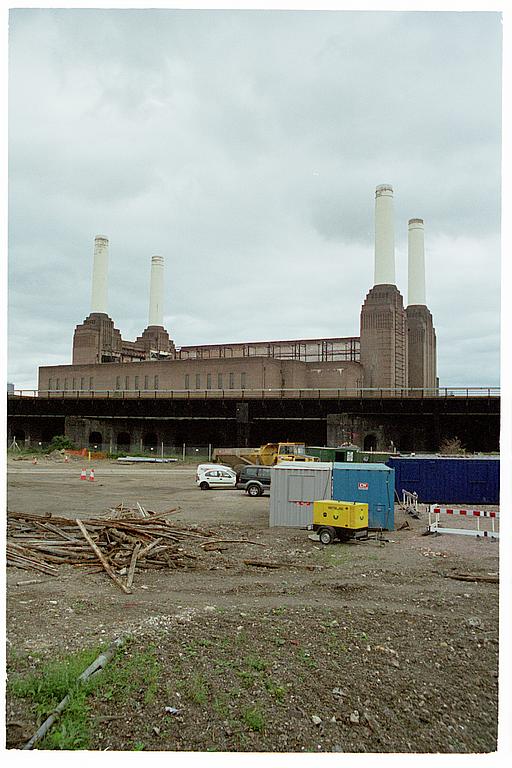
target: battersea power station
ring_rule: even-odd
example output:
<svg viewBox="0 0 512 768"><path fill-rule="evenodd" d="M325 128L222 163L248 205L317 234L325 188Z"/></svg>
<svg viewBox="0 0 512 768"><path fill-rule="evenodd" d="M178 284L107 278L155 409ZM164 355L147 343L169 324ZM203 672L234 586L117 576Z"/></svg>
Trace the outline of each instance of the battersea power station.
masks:
<svg viewBox="0 0 512 768"><path fill-rule="evenodd" d="M51 394L121 393L138 396L167 392L205 391L240 398L241 391L331 389L344 390L345 396L356 395L358 390L372 388L399 390L408 388L435 389L437 385L436 364L436 337L432 316L426 304L425 277L424 222L420 217L408 221L408 300L407 307L395 283L395 252L393 188L385 183L375 189L375 243L374 284L367 294L361 308L359 337L341 337L178 346L163 325L164 307L164 260L162 256L152 256L148 325L134 341L125 340L109 315L107 300L109 239L97 235L94 243L91 312L74 330L72 364L39 367L39 394Z"/></svg>

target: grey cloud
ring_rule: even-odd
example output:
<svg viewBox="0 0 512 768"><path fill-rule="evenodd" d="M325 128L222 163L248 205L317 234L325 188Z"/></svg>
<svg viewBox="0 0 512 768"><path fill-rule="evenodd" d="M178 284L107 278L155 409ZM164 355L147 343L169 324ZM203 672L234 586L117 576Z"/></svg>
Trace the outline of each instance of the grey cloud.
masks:
<svg viewBox="0 0 512 768"><path fill-rule="evenodd" d="M161 252L166 258L166 310L177 344L294 336L358 334L359 308L373 279L373 213L375 184L388 182L394 185L399 288L405 296L407 219L416 215L426 219L428 295L438 332L442 378L471 377L475 366L462 349L443 351L454 321L450 306L459 290L466 298L456 325L474 338L486 332L498 339L500 160L500 25L497 13L214 12L18 9L10 13L10 333L23 328L23 354L19 337L13 336L10 355L11 377L34 382L37 366L50 357L69 362L73 327L88 314L93 237L104 233L111 240L109 312L125 336L134 338L146 324L150 255ZM480 329L471 308L483 290L488 296L492 314ZM487 267L483 283L478 271L485 250ZM497 356L486 374L497 381ZM39 330L31 339L26 329L32 322Z"/></svg>

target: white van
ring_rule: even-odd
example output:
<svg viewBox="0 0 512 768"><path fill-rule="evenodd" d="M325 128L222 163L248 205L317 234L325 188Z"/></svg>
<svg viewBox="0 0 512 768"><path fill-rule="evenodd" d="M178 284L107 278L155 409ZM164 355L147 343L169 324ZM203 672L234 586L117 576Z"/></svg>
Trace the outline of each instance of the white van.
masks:
<svg viewBox="0 0 512 768"><path fill-rule="evenodd" d="M211 464L203 464L197 466L196 475L196 483L201 490L207 490L211 488L235 488L236 482L236 473L229 467L221 465Z"/></svg>

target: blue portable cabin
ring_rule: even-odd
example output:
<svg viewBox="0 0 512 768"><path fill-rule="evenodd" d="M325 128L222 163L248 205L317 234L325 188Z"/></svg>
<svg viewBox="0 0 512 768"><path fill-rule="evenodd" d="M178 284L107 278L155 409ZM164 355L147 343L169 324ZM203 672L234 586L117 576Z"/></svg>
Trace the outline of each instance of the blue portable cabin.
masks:
<svg viewBox="0 0 512 768"><path fill-rule="evenodd" d="M425 503L468 504L499 504L499 484L500 462L499 457L441 457L434 455L411 457L390 457L386 464L395 470L395 488L401 499L403 490L417 493L419 502Z"/></svg>
<svg viewBox="0 0 512 768"><path fill-rule="evenodd" d="M369 528L375 529L394 530L394 493L395 489L394 470L384 464L372 463L335 462L333 466L332 495L333 500L344 501L350 501L368 504Z"/></svg>

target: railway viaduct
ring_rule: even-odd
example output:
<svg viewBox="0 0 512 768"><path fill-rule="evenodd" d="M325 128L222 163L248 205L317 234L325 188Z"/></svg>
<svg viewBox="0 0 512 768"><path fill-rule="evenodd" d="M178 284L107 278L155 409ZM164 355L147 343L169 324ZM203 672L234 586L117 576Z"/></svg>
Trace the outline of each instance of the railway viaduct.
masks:
<svg viewBox="0 0 512 768"><path fill-rule="evenodd" d="M500 398L498 388L470 388L464 389L413 390L360 390L356 393L339 390L266 390L145 392L79 392L33 393L21 392L9 395L7 410L8 440L25 441L26 446L49 442L53 436L66 434L79 448L97 443L110 452L161 445L211 445L215 447L234 447L255 446L275 440L297 440L312 445L336 445L352 442L368 450L437 451L443 440L458 437L468 452L490 452L499 450Z"/></svg>

